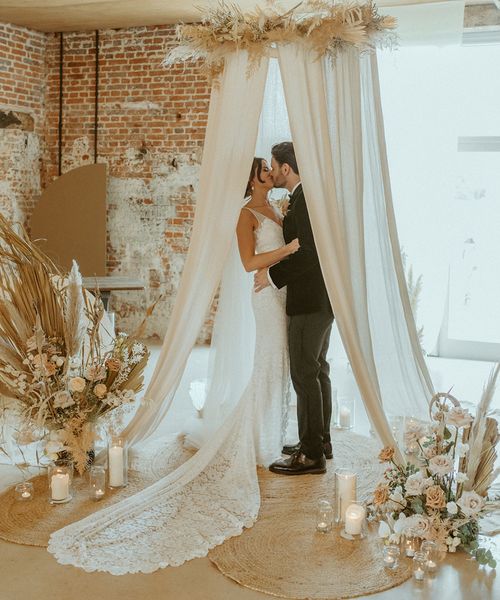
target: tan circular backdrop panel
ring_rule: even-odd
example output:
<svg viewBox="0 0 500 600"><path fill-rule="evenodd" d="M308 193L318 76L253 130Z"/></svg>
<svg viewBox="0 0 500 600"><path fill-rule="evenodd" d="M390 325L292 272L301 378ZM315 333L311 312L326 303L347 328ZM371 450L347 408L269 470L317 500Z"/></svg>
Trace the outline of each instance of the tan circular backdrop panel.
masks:
<svg viewBox="0 0 500 600"><path fill-rule="evenodd" d="M379 592L401 584L412 575L411 561L403 557L398 569L391 571L384 569L382 562L382 545L372 530L365 540L352 542L340 537L339 527L326 535L315 531L315 507L320 497L334 501L334 470L339 467L350 468L358 474L358 499L363 500L374 488L383 470L376 460L380 446L373 440L350 433L339 432L334 435L334 461L328 461L327 475L279 476L259 468L259 479L261 487L262 505L257 523L241 535L230 539L210 552L209 557L226 576L249 588L284 598L329 600L354 597Z"/></svg>

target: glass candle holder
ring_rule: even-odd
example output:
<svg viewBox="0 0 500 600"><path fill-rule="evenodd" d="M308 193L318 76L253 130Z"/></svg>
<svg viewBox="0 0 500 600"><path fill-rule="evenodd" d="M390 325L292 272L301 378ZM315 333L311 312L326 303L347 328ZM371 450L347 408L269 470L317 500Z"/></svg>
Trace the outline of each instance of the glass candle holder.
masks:
<svg viewBox="0 0 500 600"><path fill-rule="evenodd" d="M338 396L337 398L336 411L337 409L335 420L336 427L345 430L351 430L354 426L354 398L349 396Z"/></svg>
<svg viewBox="0 0 500 600"><path fill-rule="evenodd" d="M393 545L389 545L383 548L383 559L384 567L390 569L396 569L399 563L400 550L399 546Z"/></svg>
<svg viewBox="0 0 500 600"><path fill-rule="evenodd" d="M119 436L111 436L108 443L108 483L109 487L114 488L123 487L127 485L128 477L128 449L125 439Z"/></svg>
<svg viewBox="0 0 500 600"><path fill-rule="evenodd" d="M34 494L34 488L32 482L23 482L15 485L15 494L16 500L21 501L32 501Z"/></svg>
<svg viewBox="0 0 500 600"><path fill-rule="evenodd" d="M423 581L425 576L426 566L426 560L425 556L423 552L418 551L414 553L413 560L413 576L416 581Z"/></svg>
<svg viewBox="0 0 500 600"><path fill-rule="evenodd" d="M406 556L412 558L419 549L420 542L419 538L415 536L411 528L407 533L404 539L404 547Z"/></svg>
<svg viewBox="0 0 500 600"><path fill-rule="evenodd" d="M48 478L50 498L50 502L53 504L59 504L68 502L72 499L71 490L73 475L73 462L56 461L48 466Z"/></svg>
<svg viewBox="0 0 500 600"><path fill-rule="evenodd" d="M89 474L90 490L90 498L97 501L102 499L105 495L106 477L106 472L104 466L95 465L91 467Z"/></svg>
<svg viewBox="0 0 500 600"><path fill-rule="evenodd" d="M438 548L436 543L429 540L424 540L421 545L421 552L424 554L426 562L426 570L431 573L436 571L438 566Z"/></svg>
<svg viewBox="0 0 500 600"><path fill-rule="evenodd" d="M334 513L333 508L329 501L325 500L320 500L317 506L316 517L317 515L316 524L316 530L321 533L326 533L331 532L334 518Z"/></svg>
<svg viewBox="0 0 500 600"><path fill-rule="evenodd" d="M336 523L344 523L345 519L345 512L348 506L354 502L356 502L356 474L346 469L338 469L335 473L334 486L335 484L335 519Z"/></svg>
<svg viewBox="0 0 500 600"><path fill-rule="evenodd" d="M341 533L341 536L347 539L352 540L361 539L365 537L365 528L366 510L363 504L359 502L353 502L347 508L345 514L345 523L344 528Z"/></svg>

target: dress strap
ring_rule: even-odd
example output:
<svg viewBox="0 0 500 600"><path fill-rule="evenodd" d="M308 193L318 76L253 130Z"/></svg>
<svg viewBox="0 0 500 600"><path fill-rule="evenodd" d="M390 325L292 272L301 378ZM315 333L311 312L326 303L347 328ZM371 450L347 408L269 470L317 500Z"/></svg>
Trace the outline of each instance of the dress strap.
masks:
<svg viewBox="0 0 500 600"><path fill-rule="evenodd" d="M243 209L250 211L256 218L260 224L265 218L267 217L258 211L254 210L249 207L244 206Z"/></svg>

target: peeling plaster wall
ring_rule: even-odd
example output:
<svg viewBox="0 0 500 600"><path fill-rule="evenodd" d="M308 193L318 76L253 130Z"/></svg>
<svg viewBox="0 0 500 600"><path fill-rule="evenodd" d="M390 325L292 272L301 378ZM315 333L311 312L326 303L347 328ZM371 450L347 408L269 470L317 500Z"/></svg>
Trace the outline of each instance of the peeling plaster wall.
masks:
<svg viewBox="0 0 500 600"><path fill-rule="evenodd" d="M0 212L11 221L16 221L26 226L35 202L41 191L40 169L43 151L43 141L45 122L45 95L47 80L46 51L47 39L45 34L28 30L22 27L0 24Z"/></svg>

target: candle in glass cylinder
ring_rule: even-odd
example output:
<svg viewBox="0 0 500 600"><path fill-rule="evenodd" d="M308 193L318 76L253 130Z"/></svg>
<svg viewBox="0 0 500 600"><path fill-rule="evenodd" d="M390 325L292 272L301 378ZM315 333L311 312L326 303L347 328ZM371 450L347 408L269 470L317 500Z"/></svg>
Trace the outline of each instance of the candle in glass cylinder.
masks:
<svg viewBox="0 0 500 600"><path fill-rule="evenodd" d="M339 424L341 428L345 429L349 429L351 426L351 412L348 407L342 406L339 411Z"/></svg>
<svg viewBox="0 0 500 600"><path fill-rule="evenodd" d="M335 472L336 513L336 521L339 523L345 521L345 511L349 505L356 501L356 474L344 469L340 469Z"/></svg>
<svg viewBox="0 0 500 600"><path fill-rule="evenodd" d="M364 521L366 514L365 508L360 504L351 504L346 508L345 519L345 533L352 535L361 535Z"/></svg>
<svg viewBox="0 0 500 600"><path fill-rule="evenodd" d="M112 487L120 487L124 485L124 448L121 446L111 446L108 451L109 469L109 485Z"/></svg>
<svg viewBox="0 0 500 600"><path fill-rule="evenodd" d="M60 501L66 499L69 495L69 473L57 473L53 475L52 474L50 488L51 486L51 499L56 501Z"/></svg>

